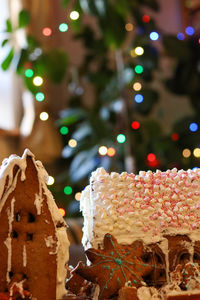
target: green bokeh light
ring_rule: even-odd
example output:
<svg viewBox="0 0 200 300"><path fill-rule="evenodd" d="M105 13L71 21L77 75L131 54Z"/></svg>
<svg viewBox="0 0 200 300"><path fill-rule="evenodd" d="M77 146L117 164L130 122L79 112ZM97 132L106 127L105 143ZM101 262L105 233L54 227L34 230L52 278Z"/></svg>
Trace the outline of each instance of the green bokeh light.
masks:
<svg viewBox="0 0 200 300"><path fill-rule="evenodd" d="M45 98L45 97L44 93L40 92L38 92L35 96L35 97L38 102L42 102Z"/></svg>
<svg viewBox="0 0 200 300"><path fill-rule="evenodd" d="M143 71L143 67L141 65L137 65L135 68L135 72L138 74L141 74Z"/></svg>
<svg viewBox="0 0 200 300"><path fill-rule="evenodd" d="M119 134L117 137L117 142L120 143L124 143L126 140L126 138L124 134Z"/></svg>
<svg viewBox="0 0 200 300"><path fill-rule="evenodd" d="M64 126L63 125L60 129L60 133L63 135L64 135L68 134L69 130L68 127Z"/></svg>
<svg viewBox="0 0 200 300"><path fill-rule="evenodd" d="M34 73L32 69L27 69L25 72L25 76L29 78L31 78L32 77Z"/></svg>
<svg viewBox="0 0 200 300"><path fill-rule="evenodd" d="M68 195L72 194L72 188L69 186L65 186L64 191L65 194Z"/></svg>
<svg viewBox="0 0 200 300"><path fill-rule="evenodd" d="M59 31L64 32L66 32L68 29L68 25L65 23L61 23L59 26Z"/></svg>

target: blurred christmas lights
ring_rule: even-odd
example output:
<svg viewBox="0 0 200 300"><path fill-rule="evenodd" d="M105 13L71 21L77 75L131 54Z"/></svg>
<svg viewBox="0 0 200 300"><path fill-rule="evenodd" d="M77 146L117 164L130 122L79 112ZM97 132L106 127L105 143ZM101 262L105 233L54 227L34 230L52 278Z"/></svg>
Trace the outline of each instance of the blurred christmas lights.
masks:
<svg viewBox="0 0 200 300"><path fill-rule="evenodd" d="M135 58L137 56L135 52L135 49L131 49L133 50L130 50L130 53L131 57Z"/></svg>
<svg viewBox="0 0 200 300"><path fill-rule="evenodd" d="M133 121L131 125L131 127L135 130L139 129L140 125L141 124L137 121Z"/></svg>
<svg viewBox="0 0 200 300"><path fill-rule="evenodd" d="M109 147L107 151L107 155L110 157L112 157L116 154L116 150L112 147Z"/></svg>
<svg viewBox="0 0 200 300"><path fill-rule="evenodd" d="M31 69L27 69L25 72L25 76L29 78L31 78L34 74L33 70Z"/></svg>
<svg viewBox="0 0 200 300"><path fill-rule="evenodd" d="M64 135L68 134L69 130L68 127L64 126L63 125L60 129L60 133L63 135Z"/></svg>
<svg viewBox="0 0 200 300"><path fill-rule="evenodd" d="M45 27L44 29L43 27L42 34L47 37L48 37L52 35L52 29L49 27Z"/></svg>
<svg viewBox="0 0 200 300"><path fill-rule="evenodd" d="M158 40L159 36L160 35L156 32L151 32L150 35L149 35L151 40L154 41Z"/></svg>
<svg viewBox="0 0 200 300"><path fill-rule="evenodd" d="M144 99L143 95L139 94L136 94L134 100L135 98L135 102L139 104L140 103L142 103Z"/></svg>
<svg viewBox="0 0 200 300"><path fill-rule="evenodd" d="M195 32L194 28L190 26L188 26L185 30L186 34L190 36L194 34Z"/></svg>
<svg viewBox="0 0 200 300"><path fill-rule="evenodd" d="M98 150L99 154L103 156L105 156L107 153L107 147L105 146L100 146Z"/></svg>
<svg viewBox="0 0 200 300"><path fill-rule="evenodd" d="M41 86L43 83L43 78L40 76L35 76L33 79L33 84L36 86Z"/></svg>
<svg viewBox="0 0 200 300"><path fill-rule="evenodd" d="M191 132L196 132L197 131L199 127L197 123L193 122L191 124L190 122L189 129Z"/></svg>
<svg viewBox="0 0 200 300"><path fill-rule="evenodd" d="M45 98L45 95L41 92L37 92L39 93L36 93L35 97L38 102L42 102Z"/></svg>
<svg viewBox="0 0 200 300"><path fill-rule="evenodd" d="M185 35L184 34L179 32L177 35L177 38L180 40L184 40L185 39Z"/></svg>
<svg viewBox="0 0 200 300"><path fill-rule="evenodd" d="M173 133L171 136L172 140L175 141L179 140L179 134L177 133Z"/></svg>
<svg viewBox="0 0 200 300"><path fill-rule="evenodd" d="M147 160L150 162L154 162L156 159L156 155L152 153L149 153L147 156Z"/></svg>
<svg viewBox="0 0 200 300"><path fill-rule="evenodd" d="M71 12L70 15L70 19L73 20L77 20L79 18L79 14L77 10L76 12L75 10Z"/></svg>
<svg viewBox="0 0 200 300"><path fill-rule="evenodd" d="M135 71L137 74L141 74L143 71L143 67L140 65L136 65L135 67Z"/></svg>
<svg viewBox="0 0 200 300"><path fill-rule="evenodd" d="M65 23L61 23L59 26L59 31L62 32L66 32L68 29L68 25Z"/></svg>
<svg viewBox="0 0 200 300"><path fill-rule="evenodd" d="M195 148L193 151L193 155L197 158L199 158L200 156L200 148Z"/></svg>
<svg viewBox="0 0 200 300"><path fill-rule="evenodd" d="M59 211L62 217L64 217L66 214L66 212L64 208L59 208Z"/></svg>
<svg viewBox="0 0 200 300"><path fill-rule="evenodd" d="M68 141L68 144L71 148L75 148L77 145L77 141L75 139L71 139Z"/></svg>
<svg viewBox="0 0 200 300"><path fill-rule="evenodd" d="M136 91L140 91L142 88L142 87L141 83L137 82L136 81L133 85L133 89Z"/></svg>
<svg viewBox="0 0 200 300"><path fill-rule="evenodd" d="M126 140L126 138L124 134L119 134L117 137L117 142L120 143L124 143Z"/></svg>
<svg viewBox="0 0 200 300"><path fill-rule="evenodd" d="M150 22L150 16L146 15L143 15L142 20L145 24L146 23Z"/></svg>
<svg viewBox="0 0 200 300"><path fill-rule="evenodd" d="M186 148L186 149L183 150L182 155L186 158L190 157L191 155L191 151L190 150Z"/></svg>
<svg viewBox="0 0 200 300"><path fill-rule="evenodd" d="M132 31L134 28L133 24L131 23L127 23L125 26L126 31Z"/></svg>
<svg viewBox="0 0 200 300"><path fill-rule="evenodd" d="M48 180L47 185L53 185L55 181L54 177L50 176L49 176Z"/></svg>
<svg viewBox="0 0 200 300"><path fill-rule="evenodd" d="M140 56L143 55L144 51L145 50L141 47L136 47L135 50L136 55Z"/></svg>
<svg viewBox="0 0 200 300"><path fill-rule="evenodd" d="M81 192L77 192L75 195L75 199L78 201L80 201L81 196Z"/></svg>
<svg viewBox="0 0 200 300"><path fill-rule="evenodd" d="M64 189L64 194L68 195L72 194L72 187L70 186L65 186Z"/></svg>
<svg viewBox="0 0 200 300"><path fill-rule="evenodd" d="M46 112L41 112L40 114L40 118L43 122L44 121L48 120L49 116L50 115Z"/></svg>

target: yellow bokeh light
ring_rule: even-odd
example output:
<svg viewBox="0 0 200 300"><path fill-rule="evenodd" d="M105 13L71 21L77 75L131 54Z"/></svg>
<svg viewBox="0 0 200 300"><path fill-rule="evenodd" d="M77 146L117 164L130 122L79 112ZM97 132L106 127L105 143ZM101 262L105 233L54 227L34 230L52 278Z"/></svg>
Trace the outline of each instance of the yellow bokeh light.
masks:
<svg viewBox="0 0 200 300"><path fill-rule="evenodd" d="M54 177L53 176L49 176L47 183L47 185L53 185L55 181Z"/></svg>
<svg viewBox="0 0 200 300"><path fill-rule="evenodd" d="M75 148L77 145L77 141L75 139L71 139L68 141L68 144L71 148Z"/></svg>
<svg viewBox="0 0 200 300"><path fill-rule="evenodd" d="M40 118L43 122L44 121L48 120L49 116L50 115L46 112L42 112L41 114L40 112Z"/></svg>
<svg viewBox="0 0 200 300"><path fill-rule="evenodd" d="M125 29L128 31L132 31L134 28L134 27L132 23L128 23L125 25Z"/></svg>
<svg viewBox="0 0 200 300"><path fill-rule="evenodd" d="M73 20L77 20L79 17L79 13L76 11L72 11L70 14L70 18Z"/></svg>
<svg viewBox="0 0 200 300"><path fill-rule="evenodd" d="M186 148L186 149L183 150L182 155L186 158L190 157L191 155L191 151L190 150Z"/></svg>
<svg viewBox="0 0 200 300"><path fill-rule="evenodd" d="M59 211L62 217L64 217L66 213L65 209L61 208L59 208Z"/></svg>
<svg viewBox="0 0 200 300"><path fill-rule="evenodd" d="M107 154L107 147L106 146L103 146L99 147L99 151L98 149L99 154L103 156Z"/></svg>
<svg viewBox="0 0 200 300"><path fill-rule="evenodd" d="M193 155L197 158L199 158L200 156L200 148L195 148L193 151Z"/></svg>
<svg viewBox="0 0 200 300"><path fill-rule="evenodd" d="M133 89L136 91L140 91L142 88L142 87L141 83L137 82L136 81L133 85Z"/></svg>
<svg viewBox="0 0 200 300"><path fill-rule="evenodd" d="M140 56L143 55L144 51L145 50L141 47L136 47L135 50L136 55Z"/></svg>
<svg viewBox="0 0 200 300"><path fill-rule="evenodd" d="M79 192L75 194L75 199L78 201L80 201L81 195L81 193Z"/></svg>
<svg viewBox="0 0 200 300"><path fill-rule="evenodd" d="M36 86L41 86L43 83L43 78L40 76L35 76L33 79L33 84Z"/></svg>

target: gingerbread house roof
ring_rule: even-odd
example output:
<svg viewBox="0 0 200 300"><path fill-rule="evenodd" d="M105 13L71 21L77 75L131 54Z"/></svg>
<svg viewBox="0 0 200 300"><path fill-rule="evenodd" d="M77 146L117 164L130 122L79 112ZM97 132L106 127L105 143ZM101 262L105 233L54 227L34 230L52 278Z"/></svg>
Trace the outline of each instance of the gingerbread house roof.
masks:
<svg viewBox="0 0 200 300"><path fill-rule="evenodd" d="M48 189L46 183L48 176L41 162L35 160L34 155L26 149L22 157L12 155L10 158L4 160L0 169L0 292L8 292L12 296L17 285L18 291L24 289L30 293L34 299L46 299L50 300L61 299L65 292L66 265L68 261L68 252L69 244L66 229L66 224L59 212L52 195Z"/></svg>

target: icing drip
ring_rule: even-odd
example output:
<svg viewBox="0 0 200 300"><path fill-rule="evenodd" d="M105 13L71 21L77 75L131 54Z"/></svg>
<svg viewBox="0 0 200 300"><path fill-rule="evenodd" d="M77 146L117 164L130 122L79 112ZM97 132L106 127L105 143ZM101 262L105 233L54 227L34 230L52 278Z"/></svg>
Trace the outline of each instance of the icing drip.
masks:
<svg viewBox="0 0 200 300"><path fill-rule="evenodd" d="M42 203L43 199L41 195L37 195L36 193L35 198L35 202L34 203L35 205L37 210L37 214L40 215L41 215L42 209Z"/></svg>
<svg viewBox="0 0 200 300"><path fill-rule="evenodd" d="M11 207L7 209L8 221L9 228L8 229L8 236L5 242L4 242L6 246L8 249L8 253L7 270L7 274L6 276L8 284L10 281L9 273L11 270L12 251L11 239L12 229L12 223L14 219L14 204L15 200L14 197L11 201Z"/></svg>
<svg viewBox="0 0 200 300"><path fill-rule="evenodd" d="M26 267L27 263L27 256L26 249L26 245L23 245L23 267Z"/></svg>

